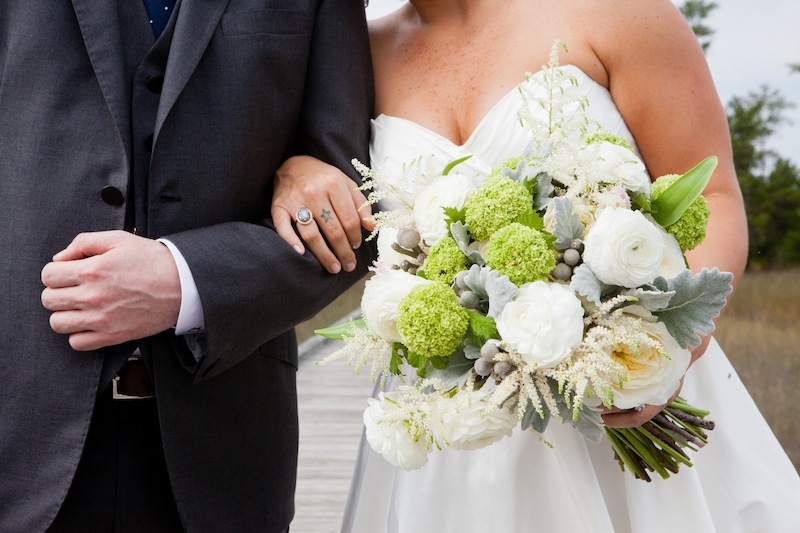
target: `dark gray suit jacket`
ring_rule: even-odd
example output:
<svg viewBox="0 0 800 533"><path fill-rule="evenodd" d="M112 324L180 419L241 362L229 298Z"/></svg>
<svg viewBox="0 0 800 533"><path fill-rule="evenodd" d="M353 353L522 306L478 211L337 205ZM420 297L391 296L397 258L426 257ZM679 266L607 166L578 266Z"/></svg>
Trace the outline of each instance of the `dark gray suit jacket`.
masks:
<svg viewBox="0 0 800 533"><path fill-rule="evenodd" d="M40 300L42 267L79 232L124 228L127 203L135 202L137 233L154 238L167 237L182 251L193 273L205 313L206 333L187 340L168 331L139 343L154 376L166 457L180 515L189 531L275 531L285 529L293 514L297 437L295 380L296 344L292 326L312 316L365 273L375 251L366 245L359 251L357 272L330 276L309 256L301 257L279 238L268 219L274 171L286 156L297 153L311 154L349 171L352 157L366 161L372 98L372 83L363 0L182 0L167 56L137 65L126 64L115 0L3 0L0 10L0 398L0 531L43 531L53 519L63 501L79 460L96 396L131 351L132 344L89 353L71 351L66 337L52 332ZM108 204L100 192L111 186L129 200L121 205Z"/></svg>

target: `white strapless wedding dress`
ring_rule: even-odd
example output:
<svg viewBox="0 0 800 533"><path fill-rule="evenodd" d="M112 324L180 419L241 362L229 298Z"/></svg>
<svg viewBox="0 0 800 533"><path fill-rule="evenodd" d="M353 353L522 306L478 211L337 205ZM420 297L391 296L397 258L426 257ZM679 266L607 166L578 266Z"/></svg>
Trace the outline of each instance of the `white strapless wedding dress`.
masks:
<svg viewBox="0 0 800 533"><path fill-rule="evenodd" d="M342 530L346 533L748 533L800 533L800 478L718 344L713 340L704 356L687 373L681 395L695 405L709 409L717 428L710 433L710 444L693 456L694 467L685 467L666 481L657 476L649 484L621 471L607 442L591 444L570 426L552 422L543 437L553 446L549 447L532 431L521 432L478 451L444 451L431 453L429 463L421 469L409 472L394 468L362 442ZM421 155L432 154L441 165L467 155L474 156L459 166L459 173L482 172L524 151L529 137L519 125L517 115L522 102L515 89L494 106L463 146L454 145L451 141L408 120L382 115L373 121L372 161L407 162ZM613 133L634 142L608 91L575 67L565 67L579 80L576 89L589 97L589 115Z"/></svg>

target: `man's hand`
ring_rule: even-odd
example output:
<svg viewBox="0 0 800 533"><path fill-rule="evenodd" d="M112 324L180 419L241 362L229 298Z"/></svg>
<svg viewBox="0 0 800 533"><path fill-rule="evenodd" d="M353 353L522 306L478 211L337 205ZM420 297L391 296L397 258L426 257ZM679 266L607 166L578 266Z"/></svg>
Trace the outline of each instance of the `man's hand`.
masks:
<svg viewBox="0 0 800 533"><path fill-rule="evenodd" d="M68 334L70 344L75 350L86 351L113 345L155 334L175 325L179 314L181 299L181 287L177 268L169 250L161 243L120 231L105 231L79 234L66 249L56 254L42 270L41 279L45 286L41 297L44 307L52 311L50 326L57 333Z"/></svg>

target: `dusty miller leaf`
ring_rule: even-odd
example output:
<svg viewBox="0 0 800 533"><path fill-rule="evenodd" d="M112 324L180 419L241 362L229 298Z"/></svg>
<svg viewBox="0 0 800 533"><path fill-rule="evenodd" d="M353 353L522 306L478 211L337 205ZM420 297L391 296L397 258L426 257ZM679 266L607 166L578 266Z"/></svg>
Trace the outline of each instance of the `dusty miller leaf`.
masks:
<svg viewBox="0 0 800 533"><path fill-rule="evenodd" d="M648 310L653 312L667 307L671 299L675 294L673 291L663 290L654 285L645 285L641 287L627 290L622 292L622 295L631 296L637 299L637 303Z"/></svg>
<svg viewBox="0 0 800 533"><path fill-rule="evenodd" d="M599 281L591 270L587 265L583 264L574 269L570 283L570 287L577 293L585 297L592 302L598 305L601 303L601 297L607 290L608 286Z"/></svg>
<svg viewBox="0 0 800 533"><path fill-rule="evenodd" d="M512 300L517 293L518 287L510 281L507 276L501 276L498 272L487 267L481 267L473 265L464 279L465 284L480 297L482 301L488 301L489 305L487 316L496 318L508 302Z"/></svg>
<svg viewBox="0 0 800 533"><path fill-rule="evenodd" d="M538 413L529 399L525 411L520 424L521 429L525 430L530 428L540 434L544 432L548 424L551 417L550 411L545 402L542 402L542 412L543 416Z"/></svg>
<svg viewBox="0 0 800 533"><path fill-rule="evenodd" d="M699 345L700 341L698 334L705 335L711 333L715 327L712 318L717 317L726 302L726 298L732 291L733 274L716 269L704 269L694 277L687 269L674 278L665 281L670 290L675 292L668 306L653 313L665 324L670 333L683 348Z"/></svg>
<svg viewBox="0 0 800 533"><path fill-rule="evenodd" d="M439 380L443 383L445 390L455 386L464 386L474 365L474 361L469 359L465 356L464 349L459 348L448 357L446 367L441 369L437 368L429 368L426 373L426 377Z"/></svg>
<svg viewBox="0 0 800 533"><path fill-rule="evenodd" d="M580 220L573 212L571 199L564 197L557 197L552 199L551 204L553 206L554 222L553 234L556 238L555 247L558 250L564 250L570 247L571 243L582 236L584 231L584 225Z"/></svg>
<svg viewBox="0 0 800 533"><path fill-rule="evenodd" d="M481 266L485 265L485 261L477 250L470 250L469 247L471 240L469 233L469 227L461 222L457 221L450 224L450 232L457 244L459 248L465 255L472 264Z"/></svg>

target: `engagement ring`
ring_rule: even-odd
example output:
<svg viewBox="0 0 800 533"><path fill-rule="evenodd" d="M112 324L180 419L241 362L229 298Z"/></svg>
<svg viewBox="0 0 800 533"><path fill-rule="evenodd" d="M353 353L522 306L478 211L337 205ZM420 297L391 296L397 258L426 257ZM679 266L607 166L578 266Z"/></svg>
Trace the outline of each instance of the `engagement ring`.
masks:
<svg viewBox="0 0 800 533"><path fill-rule="evenodd" d="M297 210L296 215L296 220L298 224L306 225L310 223L313 219L311 211L307 207L302 207Z"/></svg>

